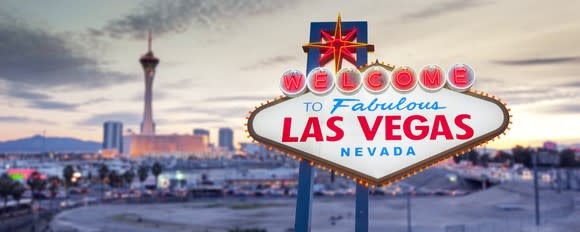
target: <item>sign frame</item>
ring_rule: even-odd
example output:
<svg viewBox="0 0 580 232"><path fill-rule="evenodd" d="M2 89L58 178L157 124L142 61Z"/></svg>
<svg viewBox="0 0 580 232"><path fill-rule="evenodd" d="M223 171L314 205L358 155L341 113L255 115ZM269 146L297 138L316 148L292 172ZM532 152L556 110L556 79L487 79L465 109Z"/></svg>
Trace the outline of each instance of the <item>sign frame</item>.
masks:
<svg viewBox="0 0 580 232"><path fill-rule="evenodd" d="M378 179L359 172L354 170L323 159L313 154L308 153L258 135L254 130L253 125L253 121L256 115L262 110L274 105L282 103L293 98L285 96L281 96L272 101L268 101L251 112L247 119L247 130L250 136L256 141L263 144L268 148L273 149L275 148L293 156L298 155L299 160L305 159L310 161L311 166L323 167L323 169L327 169L332 172L337 172L346 177L366 186L383 185L398 181L422 171L447 159L467 152L496 138L498 138L508 130L511 122L511 115L506 103L495 97L483 92L470 89L464 92L456 92L459 94L464 94L490 102L498 106L502 111L504 120L499 128L475 138L470 141L443 151L407 167ZM444 88L450 89L446 85Z"/></svg>

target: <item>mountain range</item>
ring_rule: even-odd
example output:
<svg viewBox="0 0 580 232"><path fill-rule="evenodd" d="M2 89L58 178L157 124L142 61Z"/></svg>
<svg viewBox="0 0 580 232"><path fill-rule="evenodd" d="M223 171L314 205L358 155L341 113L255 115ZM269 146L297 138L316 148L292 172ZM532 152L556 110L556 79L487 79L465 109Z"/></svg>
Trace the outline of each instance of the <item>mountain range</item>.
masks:
<svg viewBox="0 0 580 232"><path fill-rule="evenodd" d="M39 135L35 135L35 136L13 140L5 141L0 141L0 153L17 152L31 153L38 152L97 152L101 147L101 143L93 141L87 141L66 137L46 137Z"/></svg>

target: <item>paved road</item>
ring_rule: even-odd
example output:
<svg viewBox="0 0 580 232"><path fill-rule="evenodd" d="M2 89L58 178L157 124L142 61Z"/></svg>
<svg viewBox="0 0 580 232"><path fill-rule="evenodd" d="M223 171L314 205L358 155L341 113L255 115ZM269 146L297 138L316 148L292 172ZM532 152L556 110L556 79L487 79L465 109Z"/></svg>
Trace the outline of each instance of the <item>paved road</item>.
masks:
<svg viewBox="0 0 580 232"><path fill-rule="evenodd" d="M102 205L78 208L64 212L57 216L51 225L57 230L74 228L80 231L143 231L147 232L168 231L224 231L236 227L253 227L266 228L269 232L278 231L285 231L293 225L295 199L288 198L272 199L265 199L248 198L244 200L236 198L220 198L222 199L198 200L182 204ZM574 198L580 198L580 192L564 192L560 194L547 190L541 191L543 226L538 230L533 225L533 198L531 186L526 184L496 186L485 191L461 197L415 197L412 202L413 232L434 231L444 231L447 226L465 226L467 232L499 231L573 231L580 227L580 215L578 206L574 207ZM312 231L354 231L354 197L345 197L335 198L323 197L314 199L313 210ZM370 231L406 231L406 218L405 197L372 197L370 204ZM335 218L333 226L331 218Z"/></svg>

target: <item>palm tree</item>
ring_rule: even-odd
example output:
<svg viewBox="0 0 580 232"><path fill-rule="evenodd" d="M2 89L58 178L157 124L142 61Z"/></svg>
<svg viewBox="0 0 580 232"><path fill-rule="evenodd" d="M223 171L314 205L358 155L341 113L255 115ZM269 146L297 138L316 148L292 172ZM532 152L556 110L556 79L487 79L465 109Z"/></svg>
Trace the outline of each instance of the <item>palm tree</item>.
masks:
<svg viewBox="0 0 580 232"><path fill-rule="evenodd" d="M11 194L15 185L14 186L14 181L6 174L2 174L4 175L0 176L0 198L1 196L4 200L4 208L5 208L7 204L8 198Z"/></svg>
<svg viewBox="0 0 580 232"><path fill-rule="evenodd" d="M31 173L27 181L27 185L28 185L34 200L34 195L37 195L34 193L38 193L42 191L46 188L46 180L44 180L39 172L35 171L32 173Z"/></svg>
<svg viewBox="0 0 580 232"><path fill-rule="evenodd" d="M119 187L122 183L123 179L122 178L117 172L118 171L113 170L111 172L110 170L108 177L109 181L109 185L113 188L115 188Z"/></svg>
<svg viewBox="0 0 580 232"><path fill-rule="evenodd" d="M65 184L66 197L68 200L69 196L69 192L68 188L72 185L72 179L75 171L72 165L66 165L63 170L64 186Z"/></svg>
<svg viewBox="0 0 580 232"><path fill-rule="evenodd" d="M142 186L144 181L145 182L148 176L149 172L149 168L146 166L145 165L141 165L138 170L138 171L139 180L141 184Z"/></svg>
<svg viewBox="0 0 580 232"><path fill-rule="evenodd" d="M109 170L106 164L101 164L98 171L100 180L101 182L101 200L105 199L104 198L104 194L105 178L108 176Z"/></svg>
<svg viewBox="0 0 580 232"><path fill-rule="evenodd" d="M158 176L163 172L163 168L159 162L155 162L152 167L152 172L155 177L155 188L157 188L158 180Z"/></svg>
<svg viewBox="0 0 580 232"><path fill-rule="evenodd" d="M61 181L57 176L53 176L49 178L49 190L51 194L51 197L50 208L52 211L53 207L54 200L58 193L58 189L60 185Z"/></svg>
<svg viewBox="0 0 580 232"><path fill-rule="evenodd" d="M23 195L26 190L25 186L22 184L18 182L15 182L12 190L11 195L14 200L16 200L18 206L20 204L20 200L21 200Z"/></svg>
<svg viewBox="0 0 580 232"><path fill-rule="evenodd" d="M125 181L125 182L128 186L130 188L135 176L135 174L132 168L123 173L123 177Z"/></svg>

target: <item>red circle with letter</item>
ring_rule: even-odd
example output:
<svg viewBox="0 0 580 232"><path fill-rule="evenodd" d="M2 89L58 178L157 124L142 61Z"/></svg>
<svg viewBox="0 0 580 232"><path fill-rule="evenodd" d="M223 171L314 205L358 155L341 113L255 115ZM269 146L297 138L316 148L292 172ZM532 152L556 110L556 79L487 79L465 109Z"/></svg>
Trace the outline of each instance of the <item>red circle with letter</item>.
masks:
<svg viewBox="0 0 580 232"><path fill-rule="evenodd" d="M412 90L416 87L417 83L417 79L414 71L409 67L404 66L404 67L397 68L393 73L392 76L392 85L395 90L402 92L407 92Z"/></svg>
<svg viewBox="0 0 580 232"><path fill-rule="evenodd" d="M314 93L319 95L327 93L334 87L334 77L333 72L328 69L321 67L317 67L311 71L308 75L307 80L307 85L310 91Z"/></svg>
<svg viewBox="0 0 580 232"><path fill-rule="evenodd" d="M362 84L361 78L361 74L357 69L349 68L343 68L337 73L336 80L336 85L337 89L344 93L353 93L360 89L360 88Z"/></svg>
<svg viewBox="0 0 580 232"><path fill-rule="evenodd" d="M475 80L474 72L472 68L466 64L455 64L449 69L447 79L448 86L452 89L458 91L464 91L470 88L474 84Z"/></svg>
<svg viewBox="0 0 580 232"><path fill-rule="evenodd" d="M294 69L290 69L283 73L283 74L280 80L280 88L283 93L287 96L292 97L302 94L306 89L306 78L302 72L298 70Z"/></svg>
<svg viewBox="0 0 580 232"><path fill-rule="evenodd" d="M444 73L440 67L436 65L428 65L423 68L420 73L419 77L419 83L423 89L430 91L436 91L440 89L444 86L446 82L446 77L445 79Z"/></svg>
<svg viewBox="0 0 580 232"><path fill-rule="evenodd" d="M378 93L382 92L387 89L387 88L389 84L389 76L387 72L384 68L378 67L368 68L362 75L363 75L363 81L365 88L369 91L374 93Z"/></svg>

